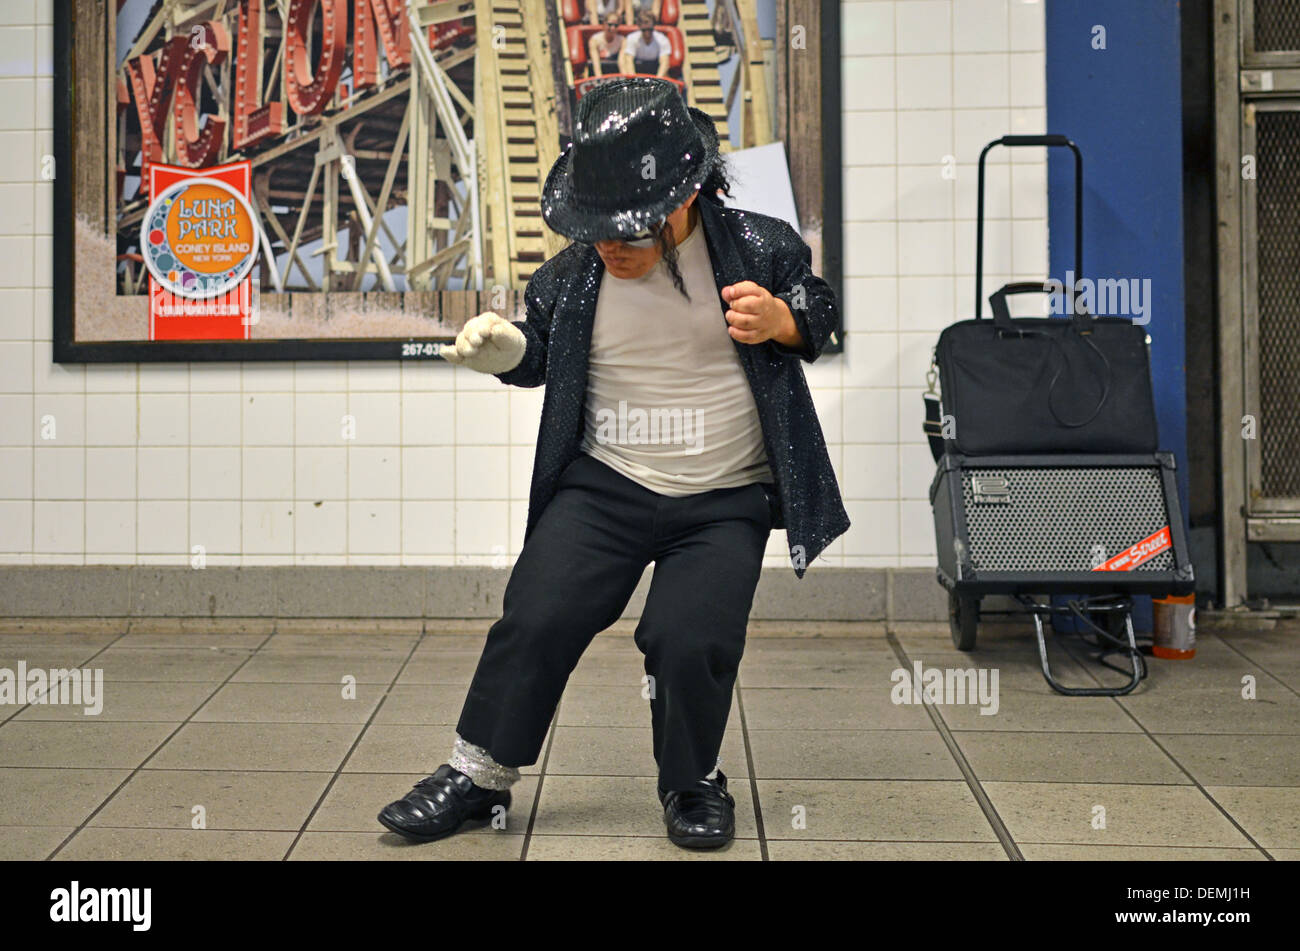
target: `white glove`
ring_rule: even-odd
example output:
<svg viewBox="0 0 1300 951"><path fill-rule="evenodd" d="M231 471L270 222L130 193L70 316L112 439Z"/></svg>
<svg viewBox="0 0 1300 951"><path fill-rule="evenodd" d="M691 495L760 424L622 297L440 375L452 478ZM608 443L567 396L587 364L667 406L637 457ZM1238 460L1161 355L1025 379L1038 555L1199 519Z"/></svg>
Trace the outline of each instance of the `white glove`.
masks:
<svg viewBox="0 0 1300 951"><path fill-rule="evenodd" d="M454 345L443 344L439 354L450 363L462 365L481 373L498 374L514 369L522 362L526 347L526 339L523 333L509 321L491 312L486 312L469 320L458 335Z"/></svg>

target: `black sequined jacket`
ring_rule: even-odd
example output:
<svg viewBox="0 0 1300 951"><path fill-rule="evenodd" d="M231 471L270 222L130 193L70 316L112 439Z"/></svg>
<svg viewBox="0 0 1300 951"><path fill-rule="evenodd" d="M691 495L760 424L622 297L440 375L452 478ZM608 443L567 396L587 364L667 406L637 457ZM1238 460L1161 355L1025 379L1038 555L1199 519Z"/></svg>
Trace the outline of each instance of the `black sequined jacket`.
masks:
<svg viewBox="0 0 1300 951"><path fill-rule="evenodd" d="M787 302L805 345L798 351L770 340L758 345L734 342L755 400L777 498L769 496L774 528L786 528L792 566L799 578L826 547L850 525L800 362L815 361L837 324L837 304L831 287L811 271L811 251L793 227L778 218L731 208L702 195L698 203L718 289L750 279ZM530 535L568 463L578 456L583 435L589 347L604 264L591 245L574 243L544 263L525 286L525 320L514 322L528 341L524 357L515 369L496 375L503 383L525 387L547 384L532 477L525 539ZM719 318L725 331L725 305L719 294Z"/></svg>

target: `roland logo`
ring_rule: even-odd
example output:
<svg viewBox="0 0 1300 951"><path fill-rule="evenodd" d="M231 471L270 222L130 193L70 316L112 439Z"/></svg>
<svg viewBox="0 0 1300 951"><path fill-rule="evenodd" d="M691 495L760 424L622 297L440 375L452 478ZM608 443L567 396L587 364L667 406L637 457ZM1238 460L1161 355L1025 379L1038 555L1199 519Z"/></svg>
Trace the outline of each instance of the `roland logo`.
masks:
<svg viewBox="0 0 1300 951"><path fill-rule="evenodd" d="M1009 484L1006 476L978 475L972 475L972 488L973 502L977 504L1009 504Z"/></svg>

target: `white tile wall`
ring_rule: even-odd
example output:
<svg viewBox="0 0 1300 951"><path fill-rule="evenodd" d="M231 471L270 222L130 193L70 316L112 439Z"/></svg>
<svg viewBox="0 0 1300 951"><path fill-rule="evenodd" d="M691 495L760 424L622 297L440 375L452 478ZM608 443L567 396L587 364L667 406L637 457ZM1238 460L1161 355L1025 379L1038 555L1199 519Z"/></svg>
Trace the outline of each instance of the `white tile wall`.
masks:
<svg viewBox="0 0 1300 951"><path fill-rule="evenodd" d="M848 566L932 566L935 544L927 490L935 468L921 430L924 376L938 332L952 321L972 316L977 163L982 146L1005 133L1046 132L1043 3L1020 0L855 0L842 3L844 115L845 300L846 352L838 373L810 374L819 404L827 390L838 390L842 430L825 427L853 528L827 552L827 563ZM987 177L986 284L990 290L1014 275L1023 279L1045 273L1047 252L1045 155L1037 150L990 152Z"/></svg>
<svg viewBox="0 0 1300 951"><path fill-rule="evenodd" d="M51 186L38 180L38 158L51 149L52 0L6 0L0 4L0 378L0 563L187 563L200 545L208 564L509 564L521 545L542 391L503 388L495 379L444 366L351 363L58 366L51 364ZM975 163L982 144L1004 133L1045 130L1042 2L1018 0L856 0L842 4L843 28L846 353L805 368L854 528L824 555L825 564L852 566L930 565L934 556L926 491L934 468L920 430L922 380L938 330L969 313L972 299ZM990 155L988 283L1043 273L1046 259L1045 165L1039 150ZM768 561L784 566L784 533L774 533Z"/></svg>

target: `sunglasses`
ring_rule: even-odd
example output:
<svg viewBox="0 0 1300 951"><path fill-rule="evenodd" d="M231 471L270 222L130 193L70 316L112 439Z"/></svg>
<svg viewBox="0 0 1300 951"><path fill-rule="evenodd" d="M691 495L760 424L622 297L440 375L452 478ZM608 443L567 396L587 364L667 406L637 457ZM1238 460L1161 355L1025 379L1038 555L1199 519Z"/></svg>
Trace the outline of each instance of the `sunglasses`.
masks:
<svg viewBox="0 0 1300 951"><path fill-rule="evenodd" d="M631 236L624 238L616 238L619 242L629 247L638 248L649 248L654 246L657 242L657 237L656 232L648 228L642 230Z"/></svg>

